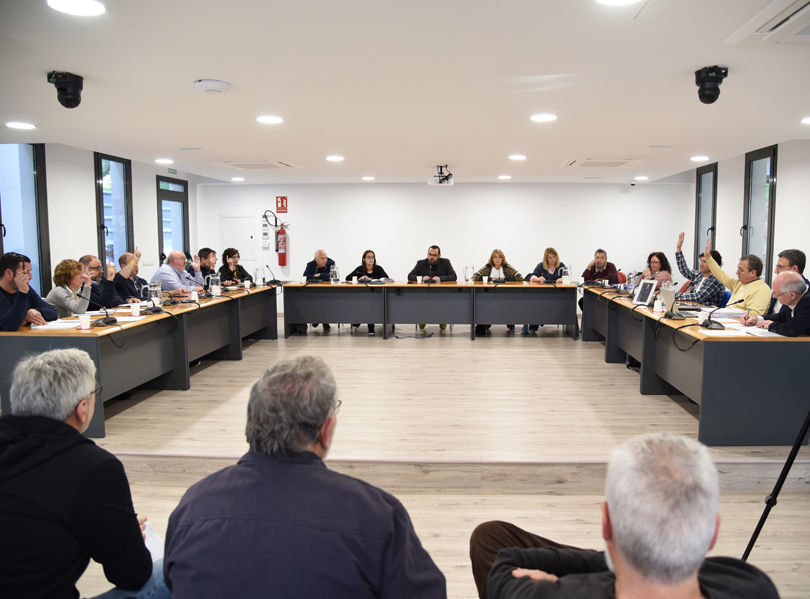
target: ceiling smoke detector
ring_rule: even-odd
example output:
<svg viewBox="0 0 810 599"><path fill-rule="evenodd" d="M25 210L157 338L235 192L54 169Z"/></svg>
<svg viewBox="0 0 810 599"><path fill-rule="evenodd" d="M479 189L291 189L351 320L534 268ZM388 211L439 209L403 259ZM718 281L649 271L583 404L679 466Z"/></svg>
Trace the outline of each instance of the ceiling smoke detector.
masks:
<svg viewBox="0 0 810 599"><path fill-rule="evenodd" d="M226 92L231 89L231 84L225 81L210 79L195 80L193 84L197 89L206 93L216 94Z"/></svg>

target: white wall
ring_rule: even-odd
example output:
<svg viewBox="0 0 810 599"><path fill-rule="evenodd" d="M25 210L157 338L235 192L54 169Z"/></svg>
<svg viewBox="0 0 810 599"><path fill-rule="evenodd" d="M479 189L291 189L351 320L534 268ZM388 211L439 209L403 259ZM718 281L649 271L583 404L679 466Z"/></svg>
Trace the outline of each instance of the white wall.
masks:
<svg viewBox="0 0 810 599"><path fill-rule="evenodd" d="M286 195L289 200L289 212L281 218L290 223L288 267L276 269L277 257L274 251L258 251L280 279L297 281L316 249L323 248L337 263L343 276L360 264L363 250L374 249L378 261L394 279L404 280L417 259L424 258L430 244L437 244L459 274L466 263L481 267L496 246L504 251L508 261L523 274L530 272L541 259L546 246L556 247L563 262L573 267L577 277L583 271L598 246L607 250L609 259L625 271L642 268L649 252L660 249L673 258L678 232L693 230L694 184L644 185L552 184L459 184L444 188L405 184L276 185L272 186L204 185L198 190L199 242L221 251L219 215L253 214L258 217L267 209L275 210L275 196ZM243 262L250 273L257 263Z"/></svg>

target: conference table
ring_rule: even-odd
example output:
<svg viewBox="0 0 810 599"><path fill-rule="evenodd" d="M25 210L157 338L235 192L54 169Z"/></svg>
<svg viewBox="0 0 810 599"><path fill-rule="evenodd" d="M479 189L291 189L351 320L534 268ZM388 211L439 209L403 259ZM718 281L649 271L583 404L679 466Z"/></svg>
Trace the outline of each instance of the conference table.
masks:
<svg viewBox="0 0 810 599"><path fill-rule="evenodd" d="M664 312L653 312L651 308L633 306L631 300L610 290L591 288L583 294L582 341L605 341L605 362L624 364L627 353L641 362L639 390L642 395L660 395L683 394L700 406L698 440L709 446L768 445L792 445L810 408L807 380L801 371L796 372L796 366L810 363L810 337L759 337L744 333L719 335L698 327L696 319L674 320L664 318Z"/></svg>
<svg viewBox="0 0 810 599"><path fill-rule="evenodd" d="M521 282L510 282L506 284L450 282L435 284L399 282L380 284L323 283L317 284L294 283L284 285L284 338L296 334L299 325L310 323L382 323L384 339L392 335L393 325L427 323L436 323L471 326L470 339L475 340L475 324L557 324L566 326L566 333L574 339L578 338L579 326L576 309L577 285L545 285Z"/></svg>
<svg viewBox="0 0 810 599"><path fill-rule="evenodd" d="M182 303L164 307L164 312L145 316L138 321L87 329L33 329L26 325L16 332L0 331L0 397L3 413L10 413L9 392L13 370L20 358L27 354L62 348L78 348L87 352L96 365L96 378L104 386L96 401L97 408L86 433L88 437L105 437L103 402L135 388L185 390L190 388L189 363L204 356L214 359L242 360L242 339L277 339L277 312L275 287L259 287L254 289L228 292L217 298L201 298L197 303ZM111 311L111 315L127 317L127 313Z"/></svg>

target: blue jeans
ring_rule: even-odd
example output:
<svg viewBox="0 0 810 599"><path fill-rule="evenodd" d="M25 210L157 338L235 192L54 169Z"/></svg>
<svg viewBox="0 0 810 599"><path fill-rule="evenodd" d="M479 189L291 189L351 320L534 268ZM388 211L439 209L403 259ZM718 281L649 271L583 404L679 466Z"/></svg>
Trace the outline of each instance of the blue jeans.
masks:
<svg viewBox="0 0 810 599"><path fill-rule="evenodd" d="M539 325L535 324L531 325L523 325L522 331L533 331L535 332L539 330Z"/></svg>
<svg viewBox="0 0 810 599"><path fill-rule="evenodd" d="M116 587L91 599L124 599L128 598L143 599L170 599L171 593L164 583L163 566L163 558L154 562L152 575L145 585L140 590L124 590Z"/></svg>

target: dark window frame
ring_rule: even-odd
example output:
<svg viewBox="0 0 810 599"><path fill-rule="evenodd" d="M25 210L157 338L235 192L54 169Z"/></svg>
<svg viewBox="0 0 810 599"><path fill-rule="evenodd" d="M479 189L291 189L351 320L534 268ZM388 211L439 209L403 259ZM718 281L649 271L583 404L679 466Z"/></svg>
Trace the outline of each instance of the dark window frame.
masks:
<svg viewBox="0 0 810 599"><path fill-rule="evenodd" d="M700 167L696 169L695 223L694 262L693 267L695 270L699 269L699 265L700 257L703 253L705 248L705 238L707 234L711 237L711 248L716 249L716 227L717 195L718 163L717 162ZM707 231L699 231L700 217L701 176L709 173L713 173L712 184L712 198L711 225Z"/></svg>
<svg viewBox="0 0 810 599"><path fill-rule="evenodd" d="M183 203L183 225L185 229L185 237L188 247L182 249L189 252L193 255L190 244L189 208L188 191L188 181L159 175L156 178L157 213L158 235L158 253L161 263L166 259L163 253L163 219L162 215L163 211L162 200L177 201ZM179 192L160 188L160 182L166 182L172 184L183 184L185 192Z"/></svg>
<svg viewBox="0 0 810 599"><path fill-rule="evenodd" d="M768 238L766 256L764 256L767 266L761 276L770 287L773 263L773 252L774 238L776 189L777 185L777 145L772 145L745 154L744 194L743 205L743 224L740 230L740 234L742 238L742 255L750 254L748 246L748 234L750 206L751 163L766 158L771 158L771 172L769 186L768 217Z"/></svg>
<svg viewBox="0 0 810 599"><path fill-rule="evenodd" d="M126 251L134 251L134 239L133 197L132 188L132 167L131 160L94 151L94 169L96 180L96 200L98 257L106 267L104 259L106 252L104 216L102 160L108 160L124 164L125 170L124 192L126 205L127 227L127 246ZM113 256L113 262L117 265L117 256Z"/></svg>

